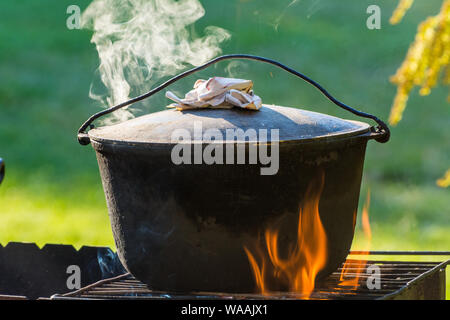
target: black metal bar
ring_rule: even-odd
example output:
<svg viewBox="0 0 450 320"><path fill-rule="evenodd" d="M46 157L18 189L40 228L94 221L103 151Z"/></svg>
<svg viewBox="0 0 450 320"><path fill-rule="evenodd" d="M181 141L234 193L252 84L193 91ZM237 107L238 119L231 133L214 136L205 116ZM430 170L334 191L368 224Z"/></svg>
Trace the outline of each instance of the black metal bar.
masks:
<svg viewBox="0 0 450 320"><path fill-rule="evenodd" d="M400 255L405 255L403 256L410 255L415 255L436 256L450 256L450 251L351 251L350 250L349 255Z"/></svg>
<svg viewBox="0 0 450 320"><path fill-rule="evenodd" d="M129 277L131 273L127 273L111 278L100 280L96 282L84 287L72 292L63 295L66 296L76 296L84 293L85 292L89 292L90 289L98 287L106 283L108 283L125 278ZM58 297L59 295L58 293L51 297Z"/></svg>
<svg viewBox="0 0 450 320"><path fill-rule="evenodd" d="M0 158L0 185L3 180L5 173L5 166L4 162L2 158Z"/></svg>
<svg viewBox="0 0 450 320"><path fill-rule="evenodd" d="M91 124L94 121L100 117L115 111L119 109L147 98L157 93L170 85L183 78L208 67L218 62L229 59L244 59L265 62L276 66L306 81L315 87L326 97L332 102L338 106L358 116L374 120L378 125L378 132L382 134L374 140L383 143L388 141L390 137L390 131L387 125L381 120L375 116L355 109L341 102L335 98L325 89L318 83L305 75L281 63L271 59L247 54L231 54L218 57L204 64L186 71L170 79L148 92L139 96L97 113L93 115L82 125L78 131L78 142L83 145L89 144L90 140L86 134L86 130Z"/></svg>
<svg viewBox="0 0 450 320"><path fill-rule="evenodd" d="M28 300L28 298L24 296L12 295L1 295L0 293L0 300Z"/></svg>

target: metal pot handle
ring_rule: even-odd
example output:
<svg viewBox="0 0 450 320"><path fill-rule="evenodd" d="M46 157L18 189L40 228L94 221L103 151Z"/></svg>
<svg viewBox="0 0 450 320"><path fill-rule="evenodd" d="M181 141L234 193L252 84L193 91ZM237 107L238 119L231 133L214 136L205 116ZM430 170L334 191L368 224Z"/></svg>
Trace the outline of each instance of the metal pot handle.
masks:
<svg viewBox="0 0 450 320"><path fill-rule="evenodd" d="M381 120L375 116L355 109L339 101L335 98L319 84L310 78L281 63L271 59L252 55L242 54L231 54L218 57L204 64L186 71L170 79L148 92L144 94L99 112L93 115L82 125L78 131L78 140L81 145L86 145L90 143L90 139L86 132L87 127L93 127L92 122L98 118L124 107L147 98L157 93L168 86L179 80L196 72L206 68L220 61L231 59L243 59L260 61L268 63L276 66L306 81L315 87L326 97L336 105L360 117L367 118L374 120L379 125L376 127L372 127L372 133L370 137L381 143L384 143L388 141L390 137L390 131L387 125Z"/></svg>
<svg viewBox="0 0 450 320"><path fill-rule="evenodd" d="M2 183L5 173L5 166L4 162L2 158L0 158L0 184Z"/></svg>

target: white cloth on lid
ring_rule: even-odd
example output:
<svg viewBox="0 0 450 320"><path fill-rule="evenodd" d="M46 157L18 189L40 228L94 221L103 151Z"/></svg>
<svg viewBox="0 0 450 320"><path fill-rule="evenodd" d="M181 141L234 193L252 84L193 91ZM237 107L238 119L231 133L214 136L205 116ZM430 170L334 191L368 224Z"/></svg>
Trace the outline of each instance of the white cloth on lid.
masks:
<svg viewBox="0 0 450 320"><path fill-rule="evenodd" d="M188 92L183 99L178 98L175 94L170 91L166 91L166 97L176 102L168 106L170 108L175 108L178 110L184 110L202 108L228 108L237 107L254 110L260 110L262 103L261 98L252 92L253 82L249 80L238 79L218 77L214 77L207 80L200 79L195 82L194 89Z"/></svg>

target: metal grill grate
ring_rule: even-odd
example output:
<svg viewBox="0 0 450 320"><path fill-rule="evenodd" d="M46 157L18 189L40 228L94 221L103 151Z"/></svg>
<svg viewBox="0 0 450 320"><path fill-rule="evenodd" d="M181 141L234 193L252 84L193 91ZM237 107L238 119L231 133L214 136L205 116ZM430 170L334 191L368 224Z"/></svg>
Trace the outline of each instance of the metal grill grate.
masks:
<svg viewBox="0 0 450 320"><path fill-rule="evenodd" d="M342 285L340 279L342 267L337 270L317 285L310 299L329 299L333 300L340 299L445 299L445 269L450 260L445 262L424 262L348 260L346 268L348 272L344 279L350 279L355 276L354 272L359 268L364 271L360 274L357 288ZM51 296L55 300L128 299L253 299L297 299L308 298L301 294L284 292L274 293L269 296L257 294L239 294L204 292L195 292L184 294L164 292L153 290L146 285L136 279L130 274L125 274L114 278L103 280L73 292L66 294ZM367 268L374 265L378 266L380 273L380 288L368 289L367 280L372 274L367 273Z"/></svg>

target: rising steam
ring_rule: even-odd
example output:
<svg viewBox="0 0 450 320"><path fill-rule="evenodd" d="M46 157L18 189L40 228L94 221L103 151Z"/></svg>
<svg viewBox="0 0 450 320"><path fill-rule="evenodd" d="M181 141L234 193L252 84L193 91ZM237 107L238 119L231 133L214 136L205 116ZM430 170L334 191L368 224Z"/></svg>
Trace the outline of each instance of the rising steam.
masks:
<svg viewBox="0 0 450 320"><path fill-rule="evenodd" d="M173 75L190 65L197 66L218 55L221 51L219 44L230 37L227 31L219 27L211 26L205 28L203 37L196 37L192 27L193 23L202 17L206 13L199 0L94 0L82 14L82 27L94 30L91 42L95 44L98 52L100 63L96 81L103 84L101 90L97 86L95 80L91 86L90 97L100 101L105 105L112 106L125 101L131 97L149 91L156 81L162 77ZM131 112L124 111L114 114L122 120L132 117Z"/></svg>

